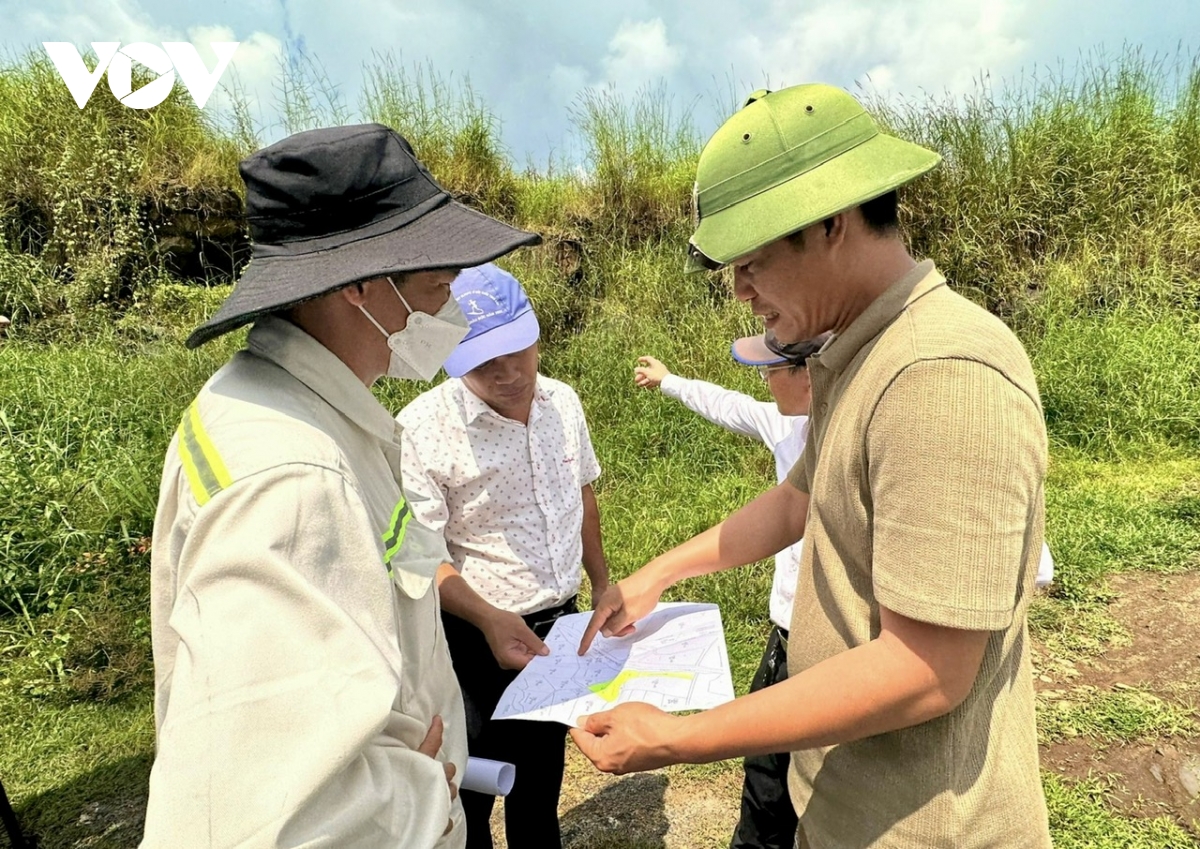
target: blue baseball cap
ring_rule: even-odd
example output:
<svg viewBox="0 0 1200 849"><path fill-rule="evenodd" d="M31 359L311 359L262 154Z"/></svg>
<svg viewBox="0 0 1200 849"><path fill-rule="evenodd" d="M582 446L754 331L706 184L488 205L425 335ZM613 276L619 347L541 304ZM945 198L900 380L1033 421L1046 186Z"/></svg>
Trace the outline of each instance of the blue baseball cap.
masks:
<svg viewBox="0 0 1200 849"><path fill-rule="evenodd" d="M468 321L470 331L445 362L444 368L451 377L461 377L489 360L526 349L539 339L540 327L526 293L515 277L490 262L476 267L464 269L452 283L451 291Z"/></svg>
<svg viewBox="0 0 1200 849"><path fill-rule="evenodd" d="M753 366L760 366L780 364L788 362L788 358L773 350L767 345L767 337L763 335L749 337L743 337L734 341L731 346L731 354L734 360L741 364Z"/></svg>

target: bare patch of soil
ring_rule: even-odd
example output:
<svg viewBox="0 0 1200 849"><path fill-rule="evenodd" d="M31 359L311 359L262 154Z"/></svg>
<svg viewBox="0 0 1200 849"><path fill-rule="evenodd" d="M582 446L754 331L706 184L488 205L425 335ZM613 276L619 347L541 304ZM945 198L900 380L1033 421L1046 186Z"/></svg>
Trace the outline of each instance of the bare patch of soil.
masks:
<svg viewBox="0 0 1200 849"><path fill-rule="evenodd" d="M1069 679L1072 687L1089 686L1102 690L1131 686L1193 709L1200 706L1200 572L1171 575L1139 573L1112 576L1110 586L1117 595L1108 611L1131 637L1098 656L1063 665L1047 664L1037 686L1044 691ZM1111 782L1110 802L1119 810L1133 816L1170 816L1200 836L1200 738L1179 738L1124 744L1077 738L1042 747L1042 765L1070 778L1108 776Z"/></svg>
<svg viewBox="0 0 1200 849"><path fill-rule="evenodd" d="M1139 573L1112 576L1109 584L1118 595L1109 608L1110 612L1128 631L1132 638L1130 644L1114 648L1102 655L1077 664L1081 675L1072 683L1092 685L1105 690L1115 684L1133 685L1165 698L1172 698L1193 704L1200 699L1200 571L1175 575Z"/></svg>
<svg viewBox="0 0 1200 849"><path fill-rule="evenodd" d="M1042 766L1070 778L1082 779L1094 776L1109 776L1113 782L1107 799L1115 808L1125 814L1142 817L1170 816L1194 833L1200 836L1200 740L1165 740L1144 744L1116 744L1101 748L1082 738L1050 745L1042 753Z"/></svg>
<svg viewBox="0 0 1200 849"><path fill-rule="evenodd" d="M101 802L91 802L84 805L75 824L75 829L69 840L70 849L90 849L98 847L136 846L141 839L146 811L146 800L141 794L127 798ZM48 844L38 841L34 845L43 849L50 849Z"/></svg>

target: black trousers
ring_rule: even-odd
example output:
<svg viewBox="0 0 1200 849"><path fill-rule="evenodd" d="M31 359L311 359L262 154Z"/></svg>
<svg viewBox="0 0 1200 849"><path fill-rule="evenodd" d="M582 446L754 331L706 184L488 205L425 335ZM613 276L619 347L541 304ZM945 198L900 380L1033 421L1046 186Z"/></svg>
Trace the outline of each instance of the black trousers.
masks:
<svg viewBox="0 0 1200 849"><path fill-rule="evenodd" d="M502 669L496 661L481 631L466 621L443 611L442 618L449 649L464 700L469 755L513 763L516 768L514 787L504 802L505 830L508 845L515 848L562 849L558 817L558 804L563 775L567 726L558 723L517 720L490 720L491 716L505 688L516 676L518 671ZM490 822L495 796L463 790L461 796L467 825L467 849L493 849ZM564 605L523 617L531 629L544 640L557 616L578 611L574 597Z"/></svg>
<svg viewBox="0 0 1200 849"><path fill-rule="evenodd" d="M735 829L730 849L793 849L796 839L798 820L788 792L787 778L791 755L784 753L747 757L744 761L744 778L740 820ZM787 679L787 632L777 626L773 626L758 670L752 682L750 692L755 692Z"/></svg>

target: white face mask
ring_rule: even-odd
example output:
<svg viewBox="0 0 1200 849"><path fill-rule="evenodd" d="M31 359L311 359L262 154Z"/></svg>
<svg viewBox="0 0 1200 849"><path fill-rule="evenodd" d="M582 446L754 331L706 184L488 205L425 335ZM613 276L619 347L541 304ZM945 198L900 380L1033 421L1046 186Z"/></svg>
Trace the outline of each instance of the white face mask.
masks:
<svg viewBox="0 0 1200 849"><path fill-rule="evenodd" d="M469 330L468 321L452 294L436 315L414 311L400 293L391 277L388 281L409 314L406 326L400 331L389 334L363 306L358 307L386 338L391 353L387 375L395 378L427 381L432 379Z"/></svg>

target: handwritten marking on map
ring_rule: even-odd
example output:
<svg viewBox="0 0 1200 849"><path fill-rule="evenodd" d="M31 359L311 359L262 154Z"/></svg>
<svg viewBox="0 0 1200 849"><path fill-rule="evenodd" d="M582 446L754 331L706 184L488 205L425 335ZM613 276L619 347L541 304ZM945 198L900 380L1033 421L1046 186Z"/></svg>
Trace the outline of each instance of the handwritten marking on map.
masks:
<svg viewBox="0 0 1200 849"><path fill-rule="evenodd" d="M707 709L732 700L734 696L719 608L714 604L664 603L638 622L634 634L620 638L597 637L587 655L580 657L576 651L591 614L583 613L560 617L545 640L551 654L533 658L502 695L492 718L554 721L574 726L579 716L611 708L623 702L646 702L668 711Z"/></svg>

